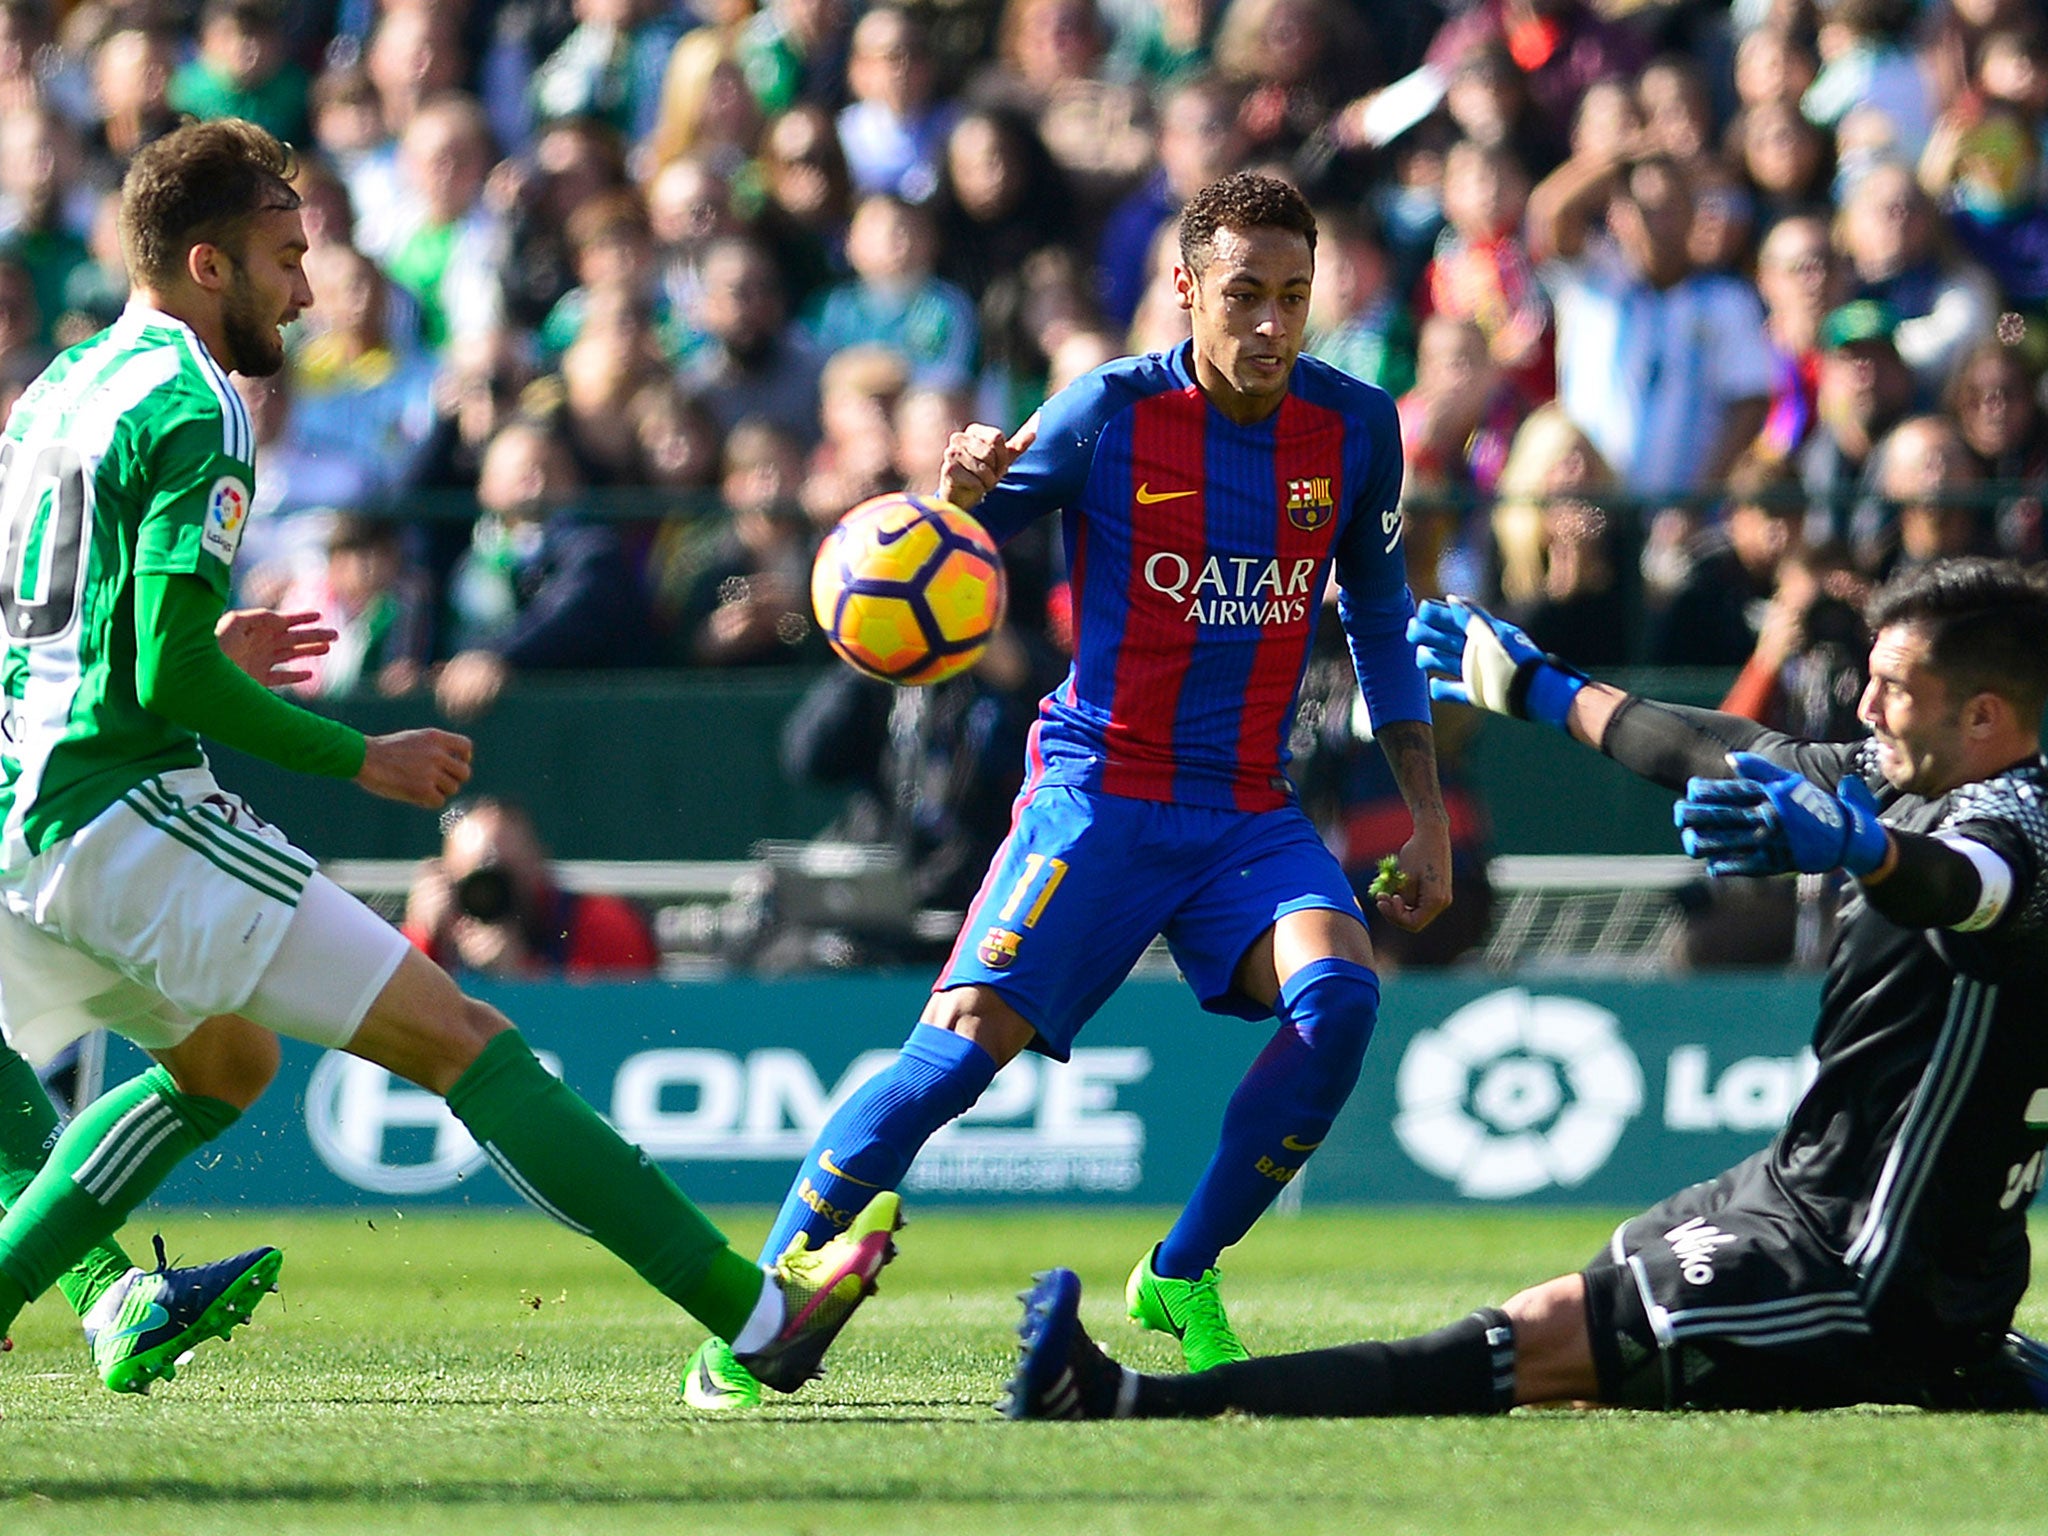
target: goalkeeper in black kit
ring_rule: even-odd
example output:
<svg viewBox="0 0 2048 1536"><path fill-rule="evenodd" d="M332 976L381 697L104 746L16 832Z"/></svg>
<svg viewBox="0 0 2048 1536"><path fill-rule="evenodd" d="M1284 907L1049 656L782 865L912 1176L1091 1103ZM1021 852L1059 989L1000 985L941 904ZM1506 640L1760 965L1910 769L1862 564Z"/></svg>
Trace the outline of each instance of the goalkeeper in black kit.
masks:
<svg viewBox="0 0 2048 1536"><path fill-rule="evenodd" d="M1586 679L1502 621L1460 600L1424 603L1410 630L1436 697L1558 727L1643 776L1683 792L1674 812L1685 849L1717 876L1842 871L1850 878L1814 1028L1818 1074L1781 1133L1756 1156L1624 1223L1583 1271L1550 1280L1428 1335L1234 1363L1188 1376L1143 1376L1110 1361L1079 1324L1077 1277L1050 1270L1026 1294L1022 1359L1003 1406L1014 1418L1188 1417L1235 1411L1302 1416L1481 1414L1558 1400L1636 1407L1783 1409L1884 1402L1985 1410L2048 1407L2048 1350L2011 1330L2030 1273L2026 1210L2041 1182L2048 1132L2048 778L2039 737L2048 691L2048 581L2009 562L1969 558L1923 568L1873 598L1864 741L1844 744L1795 740L1734 716L1653 702Z"/></svg>

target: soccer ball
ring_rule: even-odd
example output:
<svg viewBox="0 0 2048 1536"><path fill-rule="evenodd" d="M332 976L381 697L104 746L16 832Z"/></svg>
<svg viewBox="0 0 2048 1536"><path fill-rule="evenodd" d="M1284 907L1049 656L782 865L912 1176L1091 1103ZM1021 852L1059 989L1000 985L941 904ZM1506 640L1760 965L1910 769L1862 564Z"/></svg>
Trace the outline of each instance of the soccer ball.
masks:
<svg viewBox="0 0 2048 1536"><path fill-rule="evenodd" d="M1003 567L993 539L969 514L932 497L896 492L872 498L849 511L828 534L814 562L811 587L813 610L834 651L854 668L877 679L901 685L923 686L960 674L980 660L1004 614L1006 592Z"/></svg>

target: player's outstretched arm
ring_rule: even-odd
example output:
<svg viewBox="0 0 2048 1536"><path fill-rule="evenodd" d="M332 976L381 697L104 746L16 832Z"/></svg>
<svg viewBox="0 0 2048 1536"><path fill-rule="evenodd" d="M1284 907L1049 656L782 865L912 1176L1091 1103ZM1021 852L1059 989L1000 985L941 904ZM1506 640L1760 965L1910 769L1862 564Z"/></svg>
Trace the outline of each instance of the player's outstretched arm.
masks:
<svg viewBox="0 0 2048 1536"><path fill-rule="evenodd" d="M1522 630L1461 597L1421 602L1407 632L1434 698L1559 728L1645 778L1679 791L1693 778L1726 775L1728 752L1753 748L1773 735L1755 723L1730 714L1659 703L1589 679L1566 661L1543 652Z"/></svg>
<svg viewBox="0 0 2048 1536"><path fill-rule="evenodd" d="M373 795L430 809L438 809L470 779L473 747L468 737L428 727L366 738L364 760L354 782Z"/></svg>

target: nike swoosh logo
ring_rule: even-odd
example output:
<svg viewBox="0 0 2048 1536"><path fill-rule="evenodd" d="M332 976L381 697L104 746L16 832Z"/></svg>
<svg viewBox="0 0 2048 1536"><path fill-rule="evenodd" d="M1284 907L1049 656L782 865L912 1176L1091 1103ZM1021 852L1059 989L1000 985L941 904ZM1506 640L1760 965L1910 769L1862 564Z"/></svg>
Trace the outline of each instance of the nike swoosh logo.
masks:
<svg viewBox="0 0 2048 1536"><path fill-rule="evenodd" d="M169 1313L155 1301L147 1303L140 1316L132 1321L122 1318L103 1337L106 1344L110 1345L151 1331L169 1322Z"/></svg>
<svg viewBox="0 0 2048 1536"><path fill-rule="evenodd" d="M820 1152L818 1160L821 1170L832 1177L843 1179L865 1188L880 1188L878 1184L861 1179L846 1172L833 1162L832 1149L828 1148Z"/></svg>
<svg viewBox="0 0 2048 1536"><path fill-rule="evenodd" d="M1136 499L1140 505L1151 505L1195 495L1196 491L1191 489L1156 493L1150 491L1148 481L1140 485L1136 492Z"/></svg>
<svg viewBox="0 0 2048 1536"><path fill-rule="evenodd" d="M1286 1135L1283 1139L1282 1145L1284 1149L1292 1151L1306 1153L1314 1150L1321 1145L1321 1141L1310 1143L1304 1143L1298 1140L1291 1135Z"/></svg>

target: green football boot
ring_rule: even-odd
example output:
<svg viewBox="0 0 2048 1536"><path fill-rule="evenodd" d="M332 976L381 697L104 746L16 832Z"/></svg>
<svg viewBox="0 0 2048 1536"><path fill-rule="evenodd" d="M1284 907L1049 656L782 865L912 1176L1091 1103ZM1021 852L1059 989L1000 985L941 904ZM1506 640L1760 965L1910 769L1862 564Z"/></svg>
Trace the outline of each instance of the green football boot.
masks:
<svg viewBox="0 0 2048 1536"><path fill-rule="evenodd" d="M117 1392L146 1393L154 1381L173 1379L181 1362L201 1343L212 1338L227 1339L235 1327L247 1322L263 1296L274 1290L284 1255L273 1247L264 1247L203 1266L171 1269L160 1237L156 1241L158 1268L152 1272L132 1271L108 1289L84 1320L86 1342L94 1364L107 1388Z"/></svg>
<svg viewBox="0 0 2048 1536"><path fill-rule="evenodd" d="M725 1341L712 1336L699 1346L687 1364L681 1384L682 1395L688 1406L705 1411L732 1411L758 1407L762 1400L761 1383L741 1365Z"/></svg>
<svg viewBox="0 0 2048 1536"><path fill-rule="evenodd" d="M1171 1334L1181 1342L1185 1363L1191 1372L1250 1358L1228 1321L1220 1295L1220 1274L1213 1266L1195 1281L1162 1277L1153 1272L1156 1245L1131 1272L1126 1290L1128 1315L1139 1327Z"/></svg>

